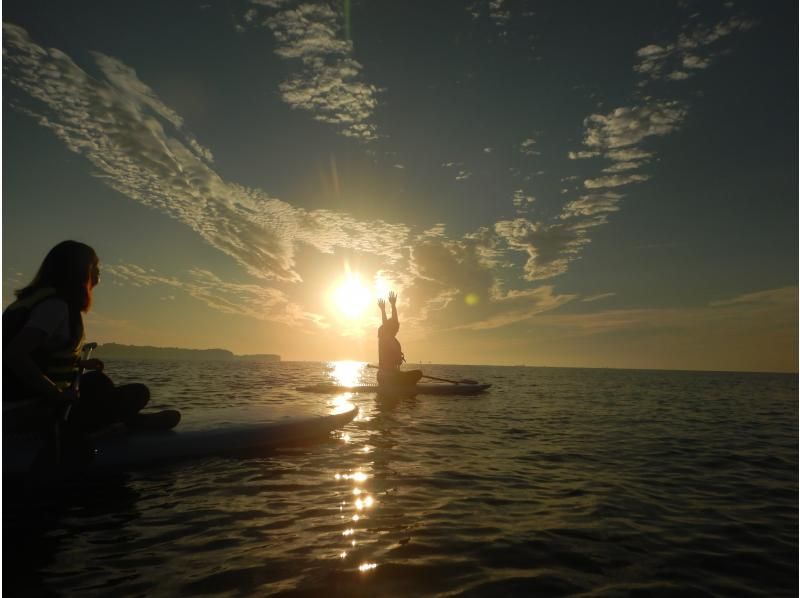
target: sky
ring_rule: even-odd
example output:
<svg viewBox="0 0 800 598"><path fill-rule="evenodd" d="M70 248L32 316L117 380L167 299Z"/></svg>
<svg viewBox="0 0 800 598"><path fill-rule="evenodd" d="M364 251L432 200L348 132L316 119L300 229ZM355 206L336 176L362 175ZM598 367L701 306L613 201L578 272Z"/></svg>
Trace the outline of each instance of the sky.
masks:
<svg viewBox="0 0 800 598"><path fill-rule="evenodd" d="M376 360L377 297L397 292L402 347L409 362L701 370L798 371L798 18L796 2L690 1L350 1L48 2L27 0L3 2L2 225L3 306L31 279L48 249L67 237L91 244L101 258L101 282L86 322L90 341L230 350L239 354L278 353L286 360Z"/></svg>

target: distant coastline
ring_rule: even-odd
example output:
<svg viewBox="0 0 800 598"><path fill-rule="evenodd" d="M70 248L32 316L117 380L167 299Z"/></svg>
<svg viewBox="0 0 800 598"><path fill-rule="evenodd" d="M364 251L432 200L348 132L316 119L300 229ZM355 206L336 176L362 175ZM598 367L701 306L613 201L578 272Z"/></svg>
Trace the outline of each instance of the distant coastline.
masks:
<svg viewBox="0 0 800 598"><path fill-rule="evenodd" d="M186 361L216 361L225 360L248 361L260 361L277 362L281 360L280 355L270 354L236 355L230 351L223 349L191 349L167 347L139 346L114 343L106 343L98 346L93 355L103 359L140 359Z"/></svg>

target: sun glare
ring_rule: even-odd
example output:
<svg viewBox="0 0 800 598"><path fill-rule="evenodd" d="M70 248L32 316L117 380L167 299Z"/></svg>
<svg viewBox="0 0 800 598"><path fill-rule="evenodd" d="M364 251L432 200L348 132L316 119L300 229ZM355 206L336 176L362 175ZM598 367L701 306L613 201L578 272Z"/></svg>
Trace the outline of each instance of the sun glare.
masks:
<svg viewBox="0 0 800 598"><path fill-rule="evenodd" d="M373 298L373 294L370 289L363 284L358 274L348 273L344 280L337 286L333 293L333 299L336 306L340 313L349 319L355 319L361 316L371 303Z"/></svg>

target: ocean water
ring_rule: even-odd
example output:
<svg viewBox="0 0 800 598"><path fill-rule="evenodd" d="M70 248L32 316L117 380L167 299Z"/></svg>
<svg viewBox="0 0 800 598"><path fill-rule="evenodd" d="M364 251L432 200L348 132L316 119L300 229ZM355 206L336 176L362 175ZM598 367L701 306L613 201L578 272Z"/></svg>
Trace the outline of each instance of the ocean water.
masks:
<svg viewBox="0 0 800 598"><path fill-rule="evenodd" d="M798 376L786 375L424 365L427 374L492 382L490 392L476 397L420 397L398 401L377 401L373 395L324 396L296 392L296 386L323 381L374 382L374 371L349 363L108 362L106 371L118 382L148 380L155 406L179 406L185 417L238 405L299 405L322 414L349 400L360 407L359 417L325 441L245 458L218 457L85 480L34 493L4 486L3 531L3 590L11 596L797 596L798 589Z"/></svg>

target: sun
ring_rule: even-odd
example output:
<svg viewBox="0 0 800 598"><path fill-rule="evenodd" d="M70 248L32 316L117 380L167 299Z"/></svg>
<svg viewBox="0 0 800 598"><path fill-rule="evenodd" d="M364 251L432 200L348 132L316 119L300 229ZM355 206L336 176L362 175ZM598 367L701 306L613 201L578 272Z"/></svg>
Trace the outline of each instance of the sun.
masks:
<svg viewBox="0 0 800 598"><path fill-rule="evenodd" d="M372 302L374 294L371 289L364 285L361 281L360 276L356 273L348 272L345 277L334 290L332 294L333 302L339 312L348 319L354 320L362 316Z"/></svg>

